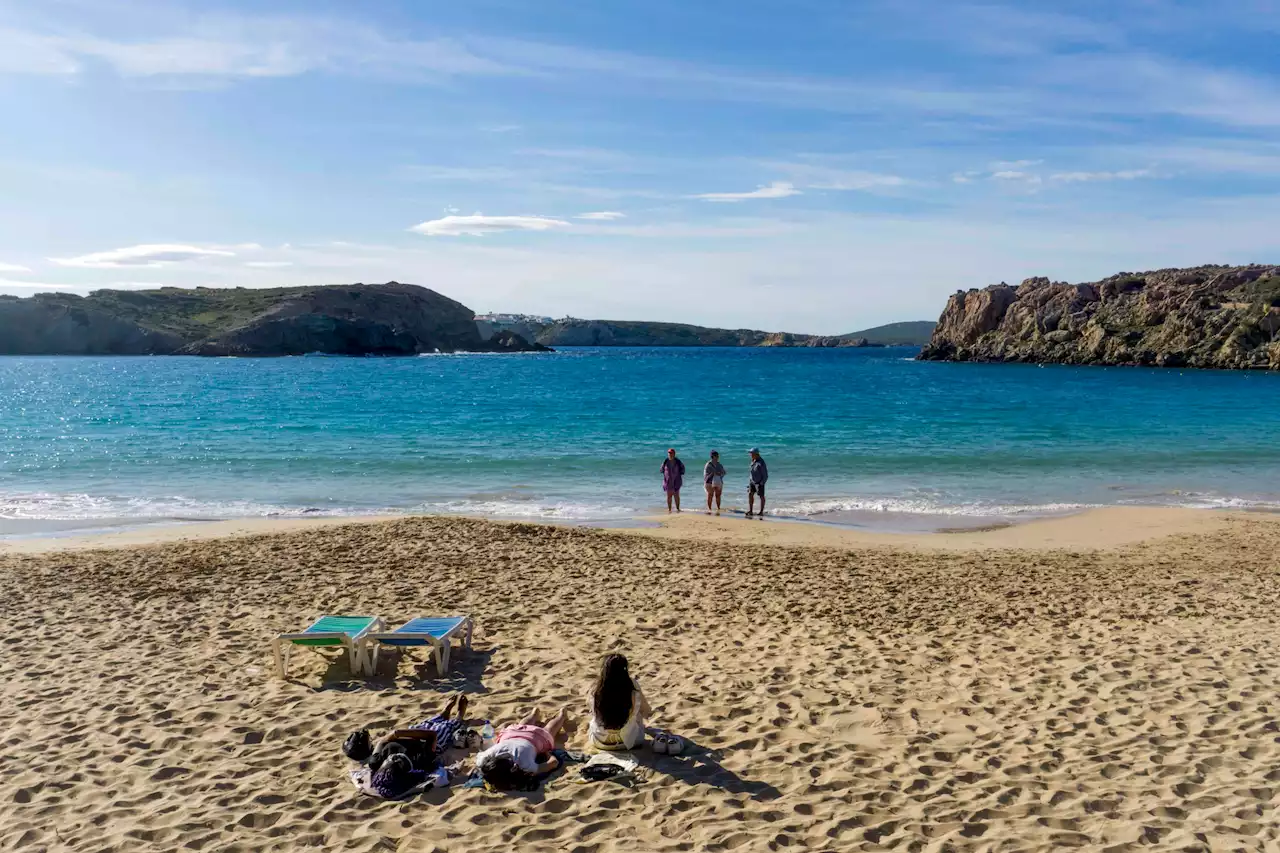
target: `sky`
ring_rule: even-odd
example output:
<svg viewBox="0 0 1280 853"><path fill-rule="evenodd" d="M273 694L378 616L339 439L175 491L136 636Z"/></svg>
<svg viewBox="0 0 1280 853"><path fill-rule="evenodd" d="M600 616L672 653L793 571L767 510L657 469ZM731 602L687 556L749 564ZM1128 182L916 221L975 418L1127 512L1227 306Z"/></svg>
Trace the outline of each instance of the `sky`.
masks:
<svg viewBox="0 0 1280 853"><path fill-rule="evenodd" d="M1169 266L1280 261L1280 0L968 3L918 0L642 0L477 0L442 2L0 0L0 294L166 286L253 287L398 280L431 287L477 310L614 319L644 319L833 334L898 320L935 318L953 291L1037 275L1074 282Z"/></svg>

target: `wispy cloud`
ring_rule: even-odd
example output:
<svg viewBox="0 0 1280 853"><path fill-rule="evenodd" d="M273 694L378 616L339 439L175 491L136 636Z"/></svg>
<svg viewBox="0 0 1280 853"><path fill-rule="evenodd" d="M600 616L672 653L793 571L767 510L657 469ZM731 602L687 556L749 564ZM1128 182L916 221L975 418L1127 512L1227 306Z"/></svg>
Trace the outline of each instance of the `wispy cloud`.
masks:
<svg viewBox="0 0 1280 853"><path fill-rule="evenodd" d="M1148 169L1138 169L1134 170L1108 171L1096 171L1092 172L1082 171L1057 173L1050 175L1050 180L1066 183L1079 182L1090 182L1124 180L1132 180L1152 176L1152 171Z"/></svg>
<svg viewBox="0 0 1280 853"><path fill-rule="evenodd" d="M20 265L0 262L0 272L7 273L24 273L31 272L30 268Z"/></svg>
<svg viewBox="0 0 1280 853"><path fill-rule="evenodd" d="M621 212L613 211L597 211L579 214L574 218L582 220L611 221L625 218L626 214Z"/></svg>
<svg viewBox="0 0 1280 853"><path fill-rule="evenodd" d="M467 216L452 215L418 224L408 230L428 236L479 236L490 234L519 231L529 231L540 232L568 226L568 222L552 218L539 216L486 216L478 214Z"/></svg>
<svg viewBox="0 0 1280 853"><path fill-rule="evenodd" d="M763 185L752 191L742 192L718 192L693 195L692 198L700 199L704 201L734 203L746 200L782 198L802 194L791 182L776 181L768 185Z"/></svg>
<svg viewBox="0 0 1280 853"><path fill-rule="evenodd" d="M276 268L283 268L293 266L293 261L253 261L244 263L246 267L267 269Z"/></svg>
<svg viewBox="0 0 1280 853"><path fill-rule="evenodd" d="M1001 170L991 174L992 179L1000 181L1029 183L1030 184L1039 184L1042 180L1038 174L1017 170Z"/></svg>
<svg viewBox="0 0 1280 853"><path fill-rule="evenodd" d="M174 263L217 257L232 257L236 253L218 248L176 244L144 244L68 258L48 258L51 262L63 267L97 268L125 268L130 267L155 268Z"/></svg>

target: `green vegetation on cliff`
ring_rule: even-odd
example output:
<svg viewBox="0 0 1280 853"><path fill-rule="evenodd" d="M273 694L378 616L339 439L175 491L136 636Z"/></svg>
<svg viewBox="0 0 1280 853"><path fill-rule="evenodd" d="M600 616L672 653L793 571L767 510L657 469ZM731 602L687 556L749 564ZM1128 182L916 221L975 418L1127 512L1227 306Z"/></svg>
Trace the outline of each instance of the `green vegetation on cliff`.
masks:
<svg viewBox="0 0 1280 853"><path fill-rule="evenodd" d="M1017 287L1001 284L951 295L931 340L919 357L926 360L1027 362L1081 364L1179 366L1231 369L1280 369L1280 268L1267 265L1213 266L1118 274L1098 282L1073 284L1032 277Z"/></svg>
<svg viewBox="0 0 1280 853"><path fill-rule="evenodd" d="M391 282L377 285L365 284L263 289L168 288L132 291L101 290L84 297L68 294L40 294L28 298L0 297L0 354L172 354L268 356L319 353L353 355L403 355L440 351L516 351L535 348L513 334L482 341L469 308L426 288Z"/></svg>

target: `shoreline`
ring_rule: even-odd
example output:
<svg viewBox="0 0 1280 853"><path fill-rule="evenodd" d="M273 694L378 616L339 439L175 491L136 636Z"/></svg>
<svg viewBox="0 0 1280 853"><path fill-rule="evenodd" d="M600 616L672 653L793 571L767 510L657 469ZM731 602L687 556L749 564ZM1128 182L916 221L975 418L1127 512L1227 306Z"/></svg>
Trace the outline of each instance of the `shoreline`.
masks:
<svg viewBox="0 0 1280 853"><path fill-rule="evenodd" d="M1206 534L1222 530L1233 517L1264 518L1271 514L1236 510L1114 506L1087 509L1068 514L1036 517L975 527L906 532L880 532L826 522L786 518L749 519L737 514L710 516L692 510L678 515L642 515L629 524L611 522L589 524L537 519L510 519L441 514L330 516L315 518L252 518L151 524L114 531L79 534L34 535L0 540L0 555L136 548L154 545L291 533L340 526L359 526L415 519L469 518L507 525L527 524L557 528L593 528L626 535L708 542L847 550L873 549L927 551L1020 550L1090 550L1123 547L1181 534Z"/></svg>

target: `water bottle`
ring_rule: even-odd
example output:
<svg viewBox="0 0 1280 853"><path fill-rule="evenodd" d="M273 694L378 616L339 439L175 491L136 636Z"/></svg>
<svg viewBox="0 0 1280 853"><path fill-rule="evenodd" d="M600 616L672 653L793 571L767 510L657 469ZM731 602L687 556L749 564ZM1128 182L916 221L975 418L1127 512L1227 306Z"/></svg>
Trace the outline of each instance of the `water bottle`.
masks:
<svg viewBox="0 0 1280 853"><path fill-rule="evenodd" d="M494 745L496 738L496 734L494 729L490 722L486 720L484 725L480 732L482 741L482 749L487 749Z"/></svg>

